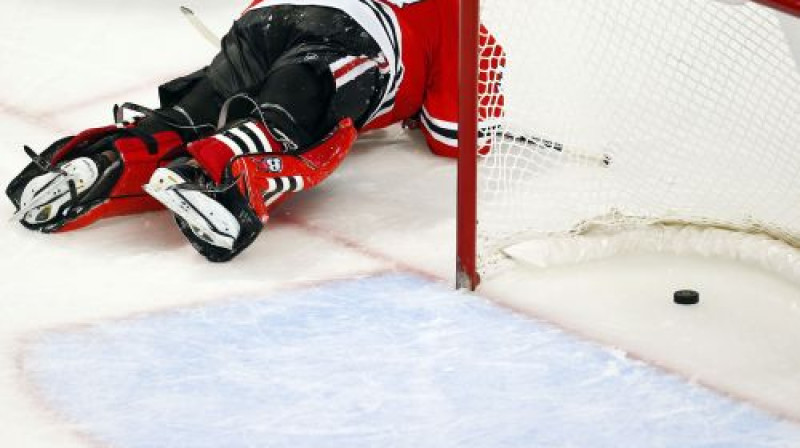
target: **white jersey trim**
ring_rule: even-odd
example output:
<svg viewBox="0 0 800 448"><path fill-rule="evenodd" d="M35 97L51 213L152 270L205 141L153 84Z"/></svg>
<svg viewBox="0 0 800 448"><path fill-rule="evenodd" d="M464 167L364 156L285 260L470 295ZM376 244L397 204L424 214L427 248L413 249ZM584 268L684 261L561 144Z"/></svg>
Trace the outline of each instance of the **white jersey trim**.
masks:
<svg viewBox="0 0 800 448"><path fill-rule="evenodd" d="M423 126L435 140L443 144L454 148L458 148L458 123L438 119L432 116L427 110L427 108L423 107L420 119Z"/></svg>

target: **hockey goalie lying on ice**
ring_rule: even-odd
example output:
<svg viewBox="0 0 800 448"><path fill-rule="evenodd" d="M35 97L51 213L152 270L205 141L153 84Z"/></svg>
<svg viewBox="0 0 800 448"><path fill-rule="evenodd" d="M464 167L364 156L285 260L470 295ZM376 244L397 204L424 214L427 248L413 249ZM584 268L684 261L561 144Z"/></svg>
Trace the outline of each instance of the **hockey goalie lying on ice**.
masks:
<svg viewBox="0 0 800 448"><path fill-rule="evenodd" d="M229 261L254 241L275 207L294 193L314 187L334 171L348 153L358 133L400 122L419 124L433 153L454 158L457 144L457 0L261 0L250 5L221 42L221 51L207 67L159 87L160 108L153 110L130 104L115 109L115 125L91 129L57 141L40 155L26 148L33 161L8 185L7 194L17 208L16 219L29 229L45 232L67 231L87 226L98 219L159 209L165 206L173 213L178 227L200 253L211 261ZM485 76L482 115L487 118L500 116L503 100L498 84L505 56L490 36L483 38L494 70ZM123 122L124 111L133 111L137 118Z"/></svg>

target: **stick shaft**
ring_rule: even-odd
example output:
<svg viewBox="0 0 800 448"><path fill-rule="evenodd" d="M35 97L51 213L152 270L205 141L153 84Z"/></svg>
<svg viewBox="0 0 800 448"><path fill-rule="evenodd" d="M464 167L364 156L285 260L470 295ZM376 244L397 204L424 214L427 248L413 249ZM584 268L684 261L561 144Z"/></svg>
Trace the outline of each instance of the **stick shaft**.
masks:
<svg viewBox="0 0 800 448"><path fill-rule="evenodd" d="M181 6L180 9L184 16L189 22L201 35L204 39L217 49L221 49L220 38L203 23L196 15L193 10L185 6Z"/></svg>

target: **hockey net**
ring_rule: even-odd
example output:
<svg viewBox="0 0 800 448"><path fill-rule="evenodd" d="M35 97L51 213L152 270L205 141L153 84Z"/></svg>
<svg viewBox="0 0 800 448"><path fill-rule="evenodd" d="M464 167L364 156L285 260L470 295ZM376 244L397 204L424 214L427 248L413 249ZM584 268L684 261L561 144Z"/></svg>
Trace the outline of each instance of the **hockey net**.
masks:
<svg viewBox="0 0 800 448"><path fill-rule="evenodd" d="M489 134L492 152L476 161L477 173L472 174L462 157L459 176L459 248L460 284L475 286L478 274L489 275L511 257L522 256L539 265L592 259L641 246L673 250L726 251L747 244L734 236L759 234L759 240L789 247L800 245L800 21L791 13L800 11L800 2L793 0L762 2L706 0L481 0L480 19L507 54L502 87L506 112ZM471 140L469 122L476 114L465 114L462 104L462 135ZM469 78L470 65L462 60L462 87ZM470 215L472 187L476 187L477 211ZM642 229L658 229L656 239L648 239ZM464 15L470 15L469 0L462 1ZM477 217L476 235L462 230L474 225ZM470 243L477 247L473 265ZM780 257L798 256L788 249ZM480 60L482 69L492 65ZM467 38L461 48L471 47Z"/></svg>

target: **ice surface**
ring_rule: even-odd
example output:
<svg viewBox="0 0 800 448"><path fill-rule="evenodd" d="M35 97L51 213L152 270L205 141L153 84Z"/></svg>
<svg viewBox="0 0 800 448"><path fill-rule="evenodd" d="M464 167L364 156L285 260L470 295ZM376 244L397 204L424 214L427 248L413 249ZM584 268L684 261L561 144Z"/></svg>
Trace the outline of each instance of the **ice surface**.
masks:
<svg viewBox="0 0 800 448"><path fill-rule="evenodd" d="M92 439L118 448L183 447L365 447L370 446L427 447L636 446L659 447L761 447L796 446L800 441L799 428L606 349L568 335L561 331L434 282L407 275L384 276L328 283L264 297L244 297L224 303L102 323L78 330L47 332L30 344L23 360L24 370L44 392L44 398Z"/></svg>
<svg viewBox="0 0 800 448"><path fill-rule="evenodd" d="M452 444L479 446L487 438L510 433L509 444L540 440L523 433L521 421L567 442L598 437L612 446L677 446L689 438L708 441L707 446L735 446L737 441L797 447L796 428L681 381L701 373L706 384L761 406L771 399L800 403L795 335L786 328L800 328L798 290L772 281L763 273L708 268L703 278L715 277L713 296L691 315L692 331L672 345L662 329L679 331L689 323L665 315L657 275L678 283L698 279L664 262L609 264L488 279L481 293L505 300L525 311L681 374L672 377L597 348L470 296L454 296L417 278L391 277L367 283L328 283L396 270L452 283L454 260L455 167L453 161L430 156L420 137L395 128L366 136L328 182L288 203L249 250L230 264L214 265L204 262L185 241L166 212L108 220L83 231L58 235L36 235L16 225L0 224L0 446L20 448L86 448L98 445L76 428L122 444L138 440L164 448L171 443L137 431L136 421L166 438L173 434L217 446L238 446L212 437L241 423L239 435L284 430L283 440L330 435L338 422L353 435L380 437L381 447L427 434L420 444L447 446L439 434L465 437ZM157 84L206 64L214 51L182 20L175 0L83 0L79 2L5 0L0 18L0 184L4 185L26 164L22 143L41 149L62 135L110 122L110 104L129 101L155 105ZM242 5L232 2L199 0L189 3L217 33L225 30ZM12 216L12 204L0 199L0 216ZM533 363L537 356L553 356L554 365ZM81 389L78 371L93 382L91 388ZM686 430L672 425L698 415ZM199 419L230 411L232 419ZM737 295L736 291L759 291L755 299ZM620 416L597 425L612 409ZM211 376L191 360L216 369ZM352 378L344 367L367 373ZM254 407L231 408L238 399ZM661 428L648 439L643 428ZM375 418L356 425L358 415ZM182 395L191 385L200 393ZM263 393L281 385L281 394ZM555 438L540 445L559 446ZM120 363L102 360L115 354ZM743 384L750 393L735 394ZM125 344L132 350L112 353ZM123 390L125 383L143 390ZM248 408L268 415L247 414Z"/></svg>

